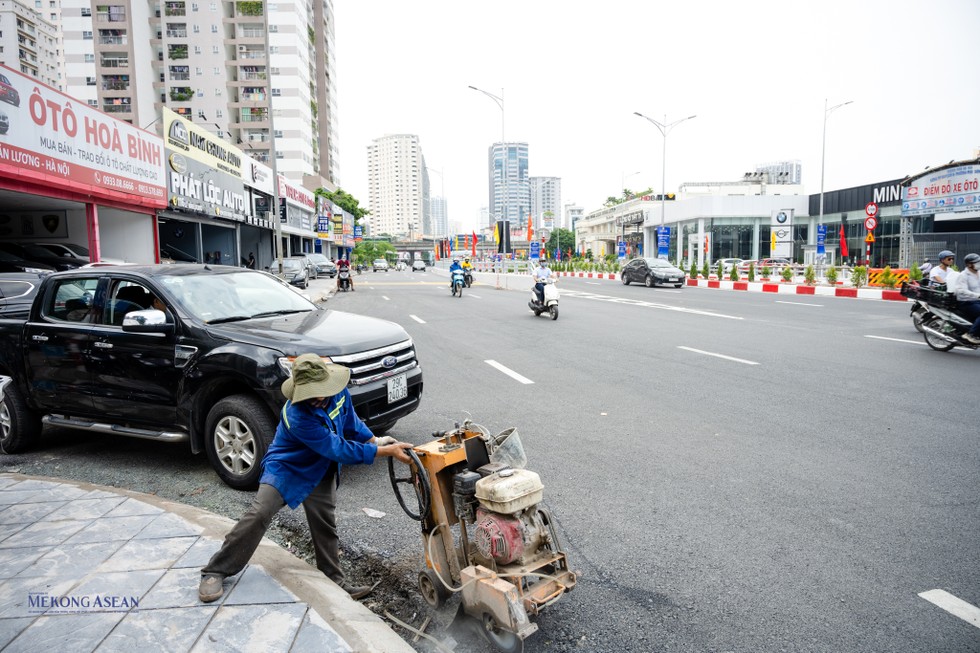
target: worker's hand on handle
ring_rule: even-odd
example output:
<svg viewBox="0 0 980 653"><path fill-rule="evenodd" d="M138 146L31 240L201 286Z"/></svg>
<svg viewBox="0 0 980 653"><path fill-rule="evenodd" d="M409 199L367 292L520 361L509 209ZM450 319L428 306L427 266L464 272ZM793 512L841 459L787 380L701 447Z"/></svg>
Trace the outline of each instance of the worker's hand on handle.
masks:
<svg viewBox="0 0 980 653"><path fill-rule="evenodd" d="M380 437L376 436L370 441L380 447L386 445L393 444L397 442L397 440L391 436L382 436Z"/></svg>
<svg viewBox="0 0 980 653"><path fill-rule="evenodd" d="M407 450L411 449L415 446L411 443L399 442L393 442L395 443L379 446L377 452L377 457L392 457L405 464L410 464L413 460L408 456Z"/></svg>

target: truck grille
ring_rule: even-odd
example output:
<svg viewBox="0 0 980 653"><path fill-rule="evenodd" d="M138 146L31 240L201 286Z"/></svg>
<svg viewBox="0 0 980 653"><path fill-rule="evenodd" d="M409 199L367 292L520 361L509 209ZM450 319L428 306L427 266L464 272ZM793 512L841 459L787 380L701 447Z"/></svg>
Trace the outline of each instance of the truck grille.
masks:
<svg viewBox="0 0 980 653"><path fill-rule="evenodd" d="M337 356L330 356L333 362L346 366L351 370L350 386L357 386L364 385L412 370L418 366L413 341L409 339L398 343L376 349L349 355Z"/></svg>

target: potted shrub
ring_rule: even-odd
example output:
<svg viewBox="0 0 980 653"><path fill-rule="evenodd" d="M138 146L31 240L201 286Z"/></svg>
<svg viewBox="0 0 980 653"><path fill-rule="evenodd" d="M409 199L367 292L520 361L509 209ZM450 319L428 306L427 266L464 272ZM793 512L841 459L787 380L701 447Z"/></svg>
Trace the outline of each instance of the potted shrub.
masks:
<svg viewBox="0 0 980 653"><path fill-rule="evenodd" d="M836 285L837 280L838 276L836 266L831 265L828 269L825 276L828 284L833 286Z"/></svg>
<svg viewBox="0 0 980 653"><path fill-rule="evenodd" d="M924 275L918 264L914 261L909 269L909 277L911 281L921 281Z"/></svg>
<svg viewBox="0 0 980 653"><path fill-rule="evenodd" d="M739 281L740 279L737 265L732 265L731 271L729 277L730 281Z"/></svg>
<svg viewBox="0 0 980 653"><path fill-rule="evenodd" d="M709 275L709 266L707 261L705 258L705 260L702 267L701 274L702 278L707 279L708 279Z"/></svg>
<svg viewBox="0 0 980 653"><path fill-rule="evenodd" d="M747 279L750 283L755 281L755 262L750 262L747 273Z"/></svg>
<svg viewBox="0 0 980 653"><path fill-rule="evenodd" d="M771 274L771 270L769 266L763 266L761 269L762 280L767 282L770 278Z"/></svg>
<svg viewBox="0 0 980 653"><path fill-rule="evenodd" d="M898 278L893 272L890 266L886 266L879 278L880 284L889 289L894 289L894 288L898 282Z"/></svg>
<svg viewBox="0 0 980 653"><path fill-rule="evenodd" d="M812 264L807 266L805 270L804 277L805 284L810 286L815 285L816 281L816 275Z"/></svg>
<svg viewBox="0 0 980 653"><path fill-rule="evenodd" d="M867 268L864 266L855 266L851 273L851 282L854 288L859 288L866 282L867 276Z"/></svg>
<svg viewBox="0 0 980 653"><path fill-rule="evenodd" d="M782 277L784 282L792 282L793 278L793 273L792 266L786 265L783 269L782 273Z"/></svg>
<svg viewBox="0 0 980 653"><path fill-rule="evenodd" d="M690 267L689 274L689 278L697 280L698 276L698 271L696 261L692 260Z"/></svg>

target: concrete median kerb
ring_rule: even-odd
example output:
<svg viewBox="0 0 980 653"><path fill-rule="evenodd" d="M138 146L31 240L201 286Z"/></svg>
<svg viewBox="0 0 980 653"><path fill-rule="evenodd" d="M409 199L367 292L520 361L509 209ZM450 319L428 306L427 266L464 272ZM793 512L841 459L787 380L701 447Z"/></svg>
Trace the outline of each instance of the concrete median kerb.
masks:
<svg viewBox="0 0 980 653"><path fill-rule="evenodd" d="M312 609L357 653L414 653L414 649L393 631L381 618L359 602L353 600L345 591L315 568L290 553L269 539L263 539L249 564L259 566L279 584ZM8 473L4 474L17 479L44 481L77 487L82 490L107 492L131 498L156 507L180 518L200 528L202 537L221 541L234 524L232 520L195 507L124 489L56 478Z"/></svg>

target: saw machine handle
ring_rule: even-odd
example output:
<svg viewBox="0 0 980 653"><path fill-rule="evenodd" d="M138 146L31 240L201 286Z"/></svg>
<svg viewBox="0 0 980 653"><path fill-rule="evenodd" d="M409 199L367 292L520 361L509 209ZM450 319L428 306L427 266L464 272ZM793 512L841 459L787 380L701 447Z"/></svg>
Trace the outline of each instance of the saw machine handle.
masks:
<svg viewBox="0 0 980 653"><path fill-rule="evenodd" d="M389 476L393 490L400 506L407 515L414 520L421 521L425 515L428 515L431 505L431 486L428 474L415 451L407 448L406 452L412 460L412 465L409 466L410 475L403 477L397 477L395 471L395 460L392 456L388 458ZM409 508L399 487L400 484L410 485L415 491L419 512L415 513Z"/></svg>

